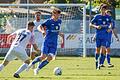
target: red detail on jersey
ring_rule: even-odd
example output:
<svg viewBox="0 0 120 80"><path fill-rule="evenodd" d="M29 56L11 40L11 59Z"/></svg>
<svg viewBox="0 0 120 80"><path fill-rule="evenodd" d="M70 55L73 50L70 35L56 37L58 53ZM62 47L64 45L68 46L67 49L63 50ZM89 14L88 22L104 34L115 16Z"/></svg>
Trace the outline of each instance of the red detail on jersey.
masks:
<svg viewBox="0 0 120 80"><path fill-rule="evenodd" d="M7 41L7 36L10 34L0 34L0 48L10 48L11 44L14 39L11 40L11 43L8 44ZM27 48L30 48L31 46L31 44L29 44L28 43Z"/></svg>

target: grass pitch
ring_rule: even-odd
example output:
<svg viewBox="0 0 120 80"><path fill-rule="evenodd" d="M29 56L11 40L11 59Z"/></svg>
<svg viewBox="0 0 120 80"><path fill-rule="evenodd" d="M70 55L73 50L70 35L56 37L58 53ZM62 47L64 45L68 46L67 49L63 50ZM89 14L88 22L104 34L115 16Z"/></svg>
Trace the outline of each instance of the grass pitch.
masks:
<svg viewBox="0 0 120 80"><path fill-rule="evenodd" d="M78 57L57 57L56 60L53 61L46 66L41 70L40 70L38 75L36 76L33 75L33 69L29 69L31 70L28 72L25 71L20 74L21 78L19 79L14 78L13 75L14 73L22 63L20 60L15 60L13 61L5 67L3 71L0 72L0 80L120 80L120 59L118 58L112 58L111 61L115 66L112 68L108 68L106 64L106 60L105 62L105 66L107 67L101 68L101 70L96 70L95 68L95 64L93 56L92 58L90 57L86 58ZM53 73L53 69L56 67L61 67L62 69L62 75L60 76L55 76ZM0 60L0 64L1 62L3 60Z"/></svg>

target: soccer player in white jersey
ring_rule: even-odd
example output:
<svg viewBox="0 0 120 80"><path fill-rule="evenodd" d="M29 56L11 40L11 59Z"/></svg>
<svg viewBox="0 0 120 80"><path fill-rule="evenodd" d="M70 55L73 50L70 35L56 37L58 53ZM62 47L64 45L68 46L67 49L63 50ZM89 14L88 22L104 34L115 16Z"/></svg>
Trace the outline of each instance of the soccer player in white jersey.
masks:
<svg viewBox="0 0 120 80"><path fill-rule="evenodd" d="M33 21L35 25L34 28L33 33L35 36L35 42L36 42L39 49L41 48L43 40L43 36L41 32L40 31L39 32L37 28L41 23L40 19L41 17L41 13L42 12L38 11L36 12L35 13L35 20ZM32 60L34 59L36 54L36 49L35 51L32 45L31 48L31 55L30 56ZM33 66L33 68L34 68L34 67Z"/></svg>
<svg viewBox="0 0 120 80"><path fill-rule="evenodd" d="M0 64L0 71L2 71L5 66L11 61L15 59L16 57L20 59L24 62L14 74L13 76L16 78L20 78L19 74L26 69L29 63L30 63L29 58L25 50L26 47L29 42L33 45L34 49L39 52L40 51L34 41L35 41L34 38L33 34L32 33L34 27L34 23L33 22L29 22L28 25L29 26L25 29L20 29L9 35L7 39L8 43L13 37L15 37L14 41L13 41L9 50L7 53L7 54L4 59L5 60L1 63L3 64Z"/></svg>

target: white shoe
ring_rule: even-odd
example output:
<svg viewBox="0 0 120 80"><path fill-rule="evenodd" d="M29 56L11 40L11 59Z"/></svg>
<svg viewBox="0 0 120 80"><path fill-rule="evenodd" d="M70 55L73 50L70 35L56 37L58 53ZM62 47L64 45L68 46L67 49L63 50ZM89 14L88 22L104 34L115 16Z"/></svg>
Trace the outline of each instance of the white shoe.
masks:
<svg viewBox="0 0 120 80"><path fill-rule="evenodd" d="M26 69L26 71L30 71L28 70L33 66L34 66L31 62Z"/></svg>
<svg viewBox="0 0 120 80"><path fill-rule="evenodd" d="M34 69L34 75L36 75L40 72L39 71L38 69Z"/></svg>

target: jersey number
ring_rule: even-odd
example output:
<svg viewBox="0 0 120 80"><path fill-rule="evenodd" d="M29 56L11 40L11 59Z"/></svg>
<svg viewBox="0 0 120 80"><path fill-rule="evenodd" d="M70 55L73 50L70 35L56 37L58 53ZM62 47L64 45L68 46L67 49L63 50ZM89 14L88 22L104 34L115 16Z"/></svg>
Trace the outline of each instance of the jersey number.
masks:
<svg viewBox="0 0 120 80"><path fill-rule="evenodd" d="M26 38L27 35L20 33L18 39L16 40L20 42L25 38Z"/></svg>

